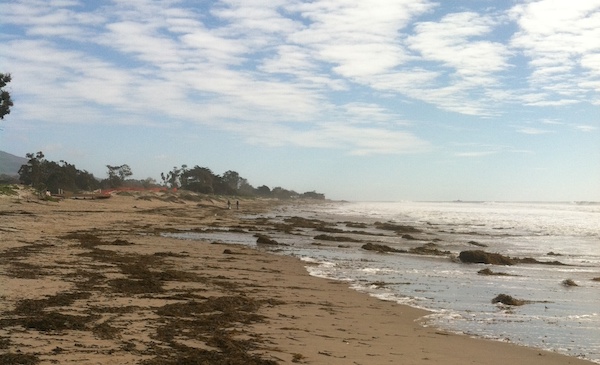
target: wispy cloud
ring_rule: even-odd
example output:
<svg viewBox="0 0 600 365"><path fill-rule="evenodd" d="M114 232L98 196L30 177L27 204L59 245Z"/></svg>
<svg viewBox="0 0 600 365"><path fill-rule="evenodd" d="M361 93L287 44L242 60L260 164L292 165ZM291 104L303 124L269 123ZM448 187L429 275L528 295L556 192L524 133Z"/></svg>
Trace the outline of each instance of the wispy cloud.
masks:
<svg viewBox="0 0 600 365"><path fill-rule="evenodd" d="M499 153L499 151L467 151L463 152L459 152L455 153L455 156L460 157L468 157L466 158L474 157L472 158L478 157L482 157L492 155Z"/></svg>
<svg viewBox="0 0 600 365"><path fill-rule="evenodd" d="M309 22L305 28L289 36L289 40L307 48L316 60L333 65L332 69L336 74L362 84L365 77L386 73L407 61L409 56L400 43L400 31L406 27L414 17L422 14L432 8L432 4L426 0L409 1L405 0L379 0L372 2L343 1L317 1L298 4L289 8L298 13L302 19Z"/></svg>
<svg viewBox="0 0 600 365"><path fill-rule="evenodd" d="M515 6L507 11L488 10L437 13L444 5L428 0L381 0L365 2L346 0L317 0L309 2L290 0L225 0L191 5L178 1L134 1L94 4L77 1L16 0L2 4L3 21L17 30L2 36L10 52L2 55L21 86L14 88L20 99L19 112L23 118L44 122L161 125L161 120L204 125L236 133L252 143L340 149L350 154L412 153L430 150L432 144L418 134L416 124L406 119L390 102L422 102L446 112L475 116L494 116L515 105L558 107L584 102L600 104L600 27L600 1L590 1L565 4L552 1L532 1ZM518 88L507 86L507 76L515 68L514 55L524 56L532 70ZM498 30L512 21L519 31L511 36L501 37ZM518 128L521 134L542 134L551 132L545 128ZM577 128L589 132L594 126L582 125Z"/></svg>
<svg viewBox="0 0 600 365"><path fill-rule="evenodd" d="M407 42L410 48L419 52L425 60L439 62L449 68L454 70L455 74L468 84L477 85L488 85L495 80L491 75L495 72L501 71L507 68L509 52L504 44L481 39L492 32L497 21L490 17L471 12L447 14L438 22L427 22L417 23L415 27L415 35L408 38Z"/></svg>
<svg viewBox="0 0 600 365"><path fill-rule="evenodd" d="M529 58L529 65L534 70L528 78L531 87L544 90L548 93L545 99L532 104L542 106L559 106L585 101L597 102L597 93L600 89L600 68L597 54L600 50L600 28L596 25L600 24L600 1L559 2L550 0L539 0L517 5L508 12L519 28L512 38L511 47L521 51Z"/></svg>
<svg viewBox="0 0 600 365"><path fill-rule="evenodd" d="M520 149L509 145L487 144L475 142L471 143L455 143L451 145L451 149L456 151L451 152L455 157L475 158L491 156L501 154L529 154L533 151L526 149Z"/></svg>
<svg viewBox="0 0 600 365"><path fill-rule="evenodd" d="M553 133L553 131L542 129L531 127L522 127L524 128L520 128L517 130L519 133L533 135L540 135L544 134Z"/></svg>
<svg viewBox="0 0 600 365"><path fill-rule="evenodd" d="M578 125L574 127L583 132L592 132L597 130L599 128L594 126L588 125Z"/></svg>

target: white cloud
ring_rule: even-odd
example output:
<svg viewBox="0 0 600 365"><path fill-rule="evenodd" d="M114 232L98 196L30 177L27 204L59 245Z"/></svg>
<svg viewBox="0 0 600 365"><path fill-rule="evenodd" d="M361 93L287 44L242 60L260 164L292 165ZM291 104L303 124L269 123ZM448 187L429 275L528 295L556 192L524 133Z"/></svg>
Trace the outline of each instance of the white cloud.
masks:
<svg viewBox="0 0 600 365"><path fill-rule="evenodd" d="M542 106L565 105L585 101L598 102L597 97L590 97L589 91L599 91L596 81L600 80L600 69L597 55L600 51L600 1L596 0L568 2L564 1L540 0L517 5L508 12L519 26L519 31L513 35L510 45L523 52L529 59L529 65L534 69L528 80L533 88L549 91L548 97L553 99L558 95L559 101L546 99L535 104ZM562 95L577 97L577 99L562 99Z"/></svg>
<svg viewBox="0 0 600 365"><path fill-rule="evenodd" d="M393 120L395 120L399 117L393 115L386 109L376 104L353 102L342 106L344 118L345 117L351 122L366 124L373 124L380 123L386 124ZM400 124L395 122L395 125ZM399 123L403 124L407 123Z"/></svg>
<svg viewBox="0 0 600 365"><path fill-rule="evenodd" d="M409 57L401 45L399 31L406 27L412 18L429 10L432 6L429 1L385 0L378 0L374 2L358 2L349 0L333 1L326 0L299 4L291 9L299 13L302 18L310 22L304 29L289 36L289 41L307 47L318 61L325 62L333 65L333 71L346 78L360 82L362 78L383 73L407 61Z"/></svg>
<svg viewBox="0 0 600 365"><path fill-rule="evenodd" d="M455 156L460 157L482 157L496 154L500 151L471 151L467 152L459 152L455 153Z"/></svg>
<svg viewBox="0 0 600 365"><path fill-rule="evenodd" d="M222 31L230 36L241 37L252 42L254 46L263 46L275 40L274 36L285 35L301 28L301 24L281 14L288 2L279 0L223 0L212 9L211 13L217 17L230 22Z"/></svg>
<svg viewBox="0 0 600 365"><path fill-rule="evenodd" d="M495 155L503 153L504 154L508 153L515 154L529 154L533 152L525 149L519 149L512 146L506 145L500 145L477 143L456 143L452 146L461 150L452 154L457 157L472 158L483 157Z"/></svg>
<svg viewBox="0 0 600 365"><path fill-rule="evenodd" d="M405 93L410 96L433 104L443 109L470 115L490 115L494 114L491 100L501 95L494 90L502 85L499 73L511 67L508 62L510 52L504 44L483 39L492 33L499 22L492 17L470 12L450 13L437 22L432 21L416 23L415 34L406 38L406 43L410 49L418 53L421 62L428 63L439 73L435 79L419 88L414 86Z"/></svg>
<svg viewBox="0 0 600 365"><path fill-rule="evenodd" d="M491 17L483 16L471 12L447 14L438 22L426 22L418 23L415 27L415 35L408 38L407 43L411 49L419 52L424 60L438 62L447 67L454 69L457 76L463 78L471 76L488 76L495 72L505 70L508 66L507 59L509 52L504 44L481 39L480 38L491 33L496 23ZM493 78L485 77L482 83L475 83L479 85L489 85Z"/></svg>
<svg viewBox="0 0 600 365"><path fill-rule="evenodd" d="M555 125L564 125L564 123L557 120L551 119L544 119L540 121L542 124Z"/></svg>
<svg viewBox="0 0 600 365"><path fill-rule="evenodd" d="M553 131L547 130L531 127L524 127L517 130L519 133L533 135L539 135L544 134L553 133Z"/></svg>
<svg viewBox="0 0 600 365"><path fill-rule="evenodd" d="M516 104L558 107L582 102L582 97L599 104L600 68L598 26L598 2L578 4L564 13L548 1L535 1L513 7L509 13L520 29L508 46L497 30L507 25L503 15L483 9L438 15L443 6L428 0L381 0L362 2L347 0L317 0L309 2L290 0L225 0L188 6L180 1L134 1L107 3L96 8L74 1L57 2L22 0L1 6L7 22L20 30L4 37L11 51L6 57L14 75L28 87L16 92L25 97L19 107L25 117L50 123L49 114L64 123L134 123L156 125L161 119L176 123L195 123L238 133L251 141L268 145L292 145L341 149L355 154L400 153L429 150L429 143L414 135L415 124L406 122L390 100L409 105L416 99L448 112L474 116L493 116ZM519 51L527 57L531 68L526 87L511 89L506 80L516 65L510 63ZM549 133L545 129L523 128L519 132L529 134ZM85 119L68 111L77 110Z"/></svg>
<svg viewBox="0 0 600 365"><path fill-rule="evenodd" d="M330 124L327 129L330 138L336 139L350 147L350 153L354 155L391 154L418 153L429 151L432 149L431 145L425 141L408 132L396 131L392 131L382 128L371 128L349 127L346 125L335 126Z"/></svg>
<svg viewBox="0 0 600 365"><path fill-rule="evenodd" d="M575 126L575 128L583 132L591 132L597 130L598 128L594 126L588 125L577 125L579 126Z"/></svg>
<svg viewBox="0 0 600 365"><path fill-rule="evenodd" d="M248 125L237 122L227 123L225 127L229 130L242 134L246 142L256 145L273 147L290 146L316 148L336 149L351 155L404 154L429 152L433 148L430 143L407 131L403 131L389 125L373 126L365 124L356 124L346 121L331 122L316 124L271 124L267 128L252 124Z"/></svg>
<svg viewBox="0 0 600 365"><path fill-rule="evenodd" d="M100 41L104 46L113 48L125 54L134 54L139 60L159 66L165 63L176 63L181 62L181 55L178 54L178 46L174 40L166 36L160 35L157 27L153 24L143 23L132 21L122 21L105 25L109 32L100 37Z"/></svg>

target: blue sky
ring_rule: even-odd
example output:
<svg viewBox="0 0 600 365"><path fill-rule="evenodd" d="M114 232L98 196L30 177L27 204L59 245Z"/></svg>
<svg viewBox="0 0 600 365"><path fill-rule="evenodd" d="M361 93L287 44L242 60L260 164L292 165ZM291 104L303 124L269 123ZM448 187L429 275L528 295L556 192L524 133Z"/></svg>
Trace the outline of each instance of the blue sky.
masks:
<svg viewBox="0 0 600 365"><path fill-rule="evenodd" d="M600 200L600 1L529 1L327 0L125 1L17 0L2 3L0 71L13 74L9 89L16 105L0 126L0 149L20 156L42 150L51 161L65 160L102 178L106 176L106 165L130 164L135 178L159 178L160 173L181 165L209 167L217 175L233 169L255 186L280 186L300 192L316 190L334 199L361 200Z"/></svg>

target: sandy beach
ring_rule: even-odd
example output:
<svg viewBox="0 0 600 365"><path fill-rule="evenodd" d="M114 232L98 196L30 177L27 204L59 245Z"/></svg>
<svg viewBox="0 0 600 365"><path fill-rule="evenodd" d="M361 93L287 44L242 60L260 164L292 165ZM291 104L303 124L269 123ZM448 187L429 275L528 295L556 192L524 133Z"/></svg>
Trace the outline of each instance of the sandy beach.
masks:
<svg viewBox="0 0 600 365"><path fill-rule="evenodd" d="M501 342L476 339L420 326L418 320L428 312L379 300L349 289L345 283L308 276L304 263L295 258L266 253L245 246L166 238L160 233L184 230L229 229L233 231L261 232L242 218L248 214L264 212L281 203L273 200L241 200L241 210L226 209L227 199L186 194L132 193L99 200L40 201L28 194L0 197L0 364L141 364L145 365L190 364L526 364L592 364L583 360Z"/></svg>

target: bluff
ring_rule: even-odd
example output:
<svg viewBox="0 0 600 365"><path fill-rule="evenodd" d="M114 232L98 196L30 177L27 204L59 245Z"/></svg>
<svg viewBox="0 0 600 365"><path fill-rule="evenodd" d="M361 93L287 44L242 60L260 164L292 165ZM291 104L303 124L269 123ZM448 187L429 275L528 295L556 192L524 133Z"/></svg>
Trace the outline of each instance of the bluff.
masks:
<svg viewBox="0 0 600 365"><path fill-rule="evenodd" d="M18 175L18 171L22 165L27 163L29 160L23 157L19 157L3 151L0 151L0 175L5 175L14 176Z"/></svg>

